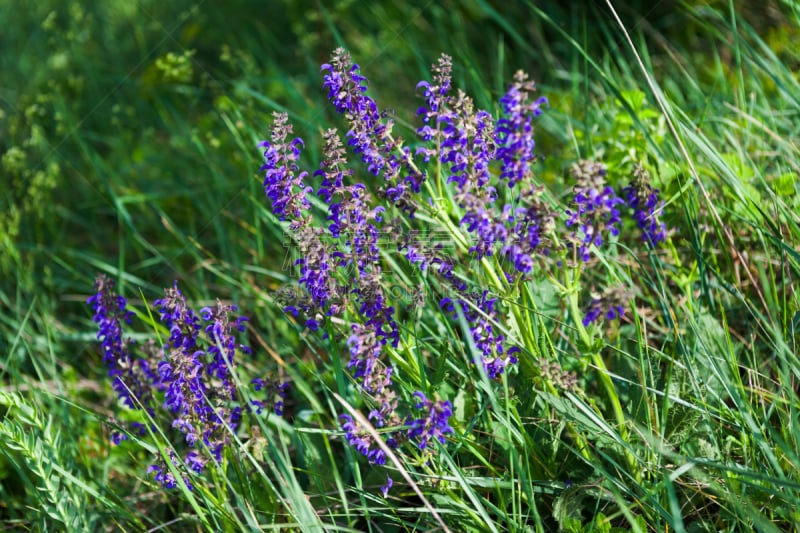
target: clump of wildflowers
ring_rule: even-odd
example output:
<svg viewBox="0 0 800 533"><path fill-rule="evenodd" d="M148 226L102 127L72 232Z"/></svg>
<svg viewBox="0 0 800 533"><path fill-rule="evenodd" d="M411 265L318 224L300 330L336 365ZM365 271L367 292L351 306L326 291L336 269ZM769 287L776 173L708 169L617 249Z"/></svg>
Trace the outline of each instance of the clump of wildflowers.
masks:
<svg viewBox="0 0 800 533"><path fill-rule="evenodd" d="M296 317L302 313L308 328L333 330L346 341L347 369L369 407L367 421L381 430L380 437L392 450L409 440L431 456L436 441L444 443L451 429L452 404L444 400L432 401L419 391L412 393L413 406L422 412L415 417L399 413L405 403L394 384L398 372L390 357L405 343L398 319L401 311L384 287L392 273L386 268L380 234L388 234L409 263L447 292L437 297L442 311L454 320L466 319L477 354L475 360L495 380L518 362L521 349L508 343L503 332L508 322L496 296L532 279L550 256L556 256L555 264L567 271L564 284L554 280L568 294L583 264L591 260L591 247L602 248L621 228L620 204L627 203L650 243L662 239L652 210L660 208L653 189L638 177L620 198L608 179L606 167L600 162L580 161L571 168L575 183L569 209L560 211L534 176L533 167L537 157L533 123L548 104L547 97L534 98L535 84L520 70L500 101L501 117L476 107L469 95L452 87L452 59L444 53L433 67L433 79L417 84L425 103L416 111L422 123L417 128L418 145L412 149L393 133L394 121L368 94L368 81L346 51L340 47L321 69L328 99L347 122L346 144L372 174L383 178L377 203L347 163L346 151L335 128L324 132L324 158L311 178L294 165L302 140L291 141L289 150L269 151L271 146L287 146L287 117L279 114L265 155L268 193L274 213L291 224L303 256L294 263L299 267L298 282L306 294L295 295L283 309ZM448 251L435 238L422 239L400 231L404 224L397 219L384 223L385 210L395 207L409 216L405 224L412 227L414 214L424 208L427 219L454 236L458 246ZM375 434L348 414L339 417L346 441L373 464L385 464L386 456ZM626 301L609 290L590 300L583 324L622 317ZM319 180L317 194L326 207L324 228L318 224L304 195L313 190L310 179ZM477 269L490 268L492 286L467 286L472 274L465 262ZM454 199L453 211L445 213L446 200ZM570 250L581 262L564 261ZM392 484L391 477L381 489L385 496ZM514 315L517 326L525 317Z"/></svg>
<svg viewBox="0 0 800 533"><path fill-rule="evenodd" d="M177 284L166 290L164 298L154 301L160 319L170 334L163 348L157 348L151 340L140 349L144 357L132 357L129 342L123 335L122 323L130 323L131 313L126 310L126 300L113 292L113 283L101 274L95 285L97 292L86 301L93 307L106 362L115 388L127 407L135 410L143 408L156 423L165 423L182 435L186 451L181 458L175 448L169 446L169 462L181 472L201 473L209 462L219 463L241 420L244 409L234 375L239 354L251 354L250 348L237 340L235 332L243 332L246 317L233 315L238 308L218 301L215 306L203 308L199 313L189 307ZM280 414L286 383L259 379L253 381L256 392L265 389L282 399L253 400L253 405L259 411L269 404ZM168 488L176 487L176 478L164 459L160 457L148 470L157 482ZM131 426L142 438L147 434L146 426L135 421ZM111 437L117 445L124 437L118 433Z"/></svg>
<svg viewBox="0 0 800 533"><path fill-rule="evenodd" d="M176 284L174 288L166 290L166 297L155 302L162 319L172 333L167 347L168 357L159 363L160 387L164 389L165 404L175 415L172 426L184 434L186 442L191 448L201 443L217 462L221 460L223 448L230 443L230 434L236 430L242 411L232 373L235 352L250 354L250 348L236 342L232 329L243 331L246 317L238 317L232 322L228 315L237 308L218 301L216 308L203 308L199 315L187 307L185 299ZM207 350L198 349L201 316L206 325L204 329L209 339Z"/></svg>
<svg viewBox="0 0 800 533"><path fill-rule="evenodd" d="M350 356L347 367L371 407L367 418L377 427L389 429L383 433L386 444L394 448L409 435L398 412L399 403L392 380L394 368L387 360L387 349L399 346L400 338L395 306L390 303L383 285L385 280L379 243L383 206L375 206L363 183L347 183L352 177L338 133L333 129L324 132L324 157L313 177L322 179L317 194L327 206L328 238L324 240L307 211L307 206L284 215L296 232L303 256L295 262L301 267L298 280L309 293L303 305L286 306L288 312L310 314L317 307L323 317L333 313L349 317L350 325L347 344ZM411 213L417 208L408 200L409 193L419 193L424 176L415 165L411 151L391 136L392 121L367 94L367 81L345 51L340 48L322 69L329 100L348 122L347 142L373 175L383 175L385 181L384 194L395 205ZM346 440L373 464L384 464L385 455L372 436L348 415L341 415ZM340 300L340 305L330 305L329 296L334 293L348 294L349 298ZM297 190L308 191L314 190L307 182L308 173L299 173L306 181L296 183ZM271 172L279 166L274 157L267 159L266 169ZM314 318L305 323L313 329L318 325ZM283 118L276 125L284 130L286 122ZM346 284L341 278L348 276Z"/></svg>
<svg viewBox="0 0 800 533"><path fill-rule="evenodd" d="M513 268L505 274L511 279L514 271L524 274L531 273L537 252L550 253L548 248L539 246L553 226L553 215L539 199L541 189L533 184L532 164L536 161L533 120L542 113L542 107L548 103L545 97L532 99L536 84L527 80L527 75L520 71L515 76L515 81L501 100L503 116L495 122L490 113L475 108L471 99L460 90L454 95L449 95L451 62L444 54L434 69L434 82L420 82L427 105L418 111L424 123L416 132L427 145L417 149L427 161L435 155L449 170L448 182L456 184L455 200L465 212L459 223L476 239L469 251L479 259L492 255L498 247ZM518 183L526 183L526 188L517 196L515 204L495 206L498 195L490 169L495 162L500 163L500 183L511 189Z"/></svg>

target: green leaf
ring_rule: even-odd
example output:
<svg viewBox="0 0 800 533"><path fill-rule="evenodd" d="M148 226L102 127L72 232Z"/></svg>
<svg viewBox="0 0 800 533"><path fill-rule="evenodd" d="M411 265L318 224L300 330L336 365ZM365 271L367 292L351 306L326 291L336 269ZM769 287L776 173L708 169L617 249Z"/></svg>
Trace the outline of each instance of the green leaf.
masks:
<svg viewBox="0 0 800 533"><path fill-rule="evenodd" d="M750 180L755 174L754 170L750 167L735 153L726 153L721 155L721 157L730 168L742 182Z"/></svg>
<svg viewBox="0 0 800 533"><path fill-rule="evenodd" d="M456 395L452 402L453 408L453 413L456 419L459 423L463 424L466 419L466 405L467 395L465 389L461 388Z"/></svg>
<svg viewBox="0 0 800 533"><path fill-rule="evenodd" d="M781 196L792 196L796 194L795 184L798 176L792 172L788 172L781 175L772 182L773 187L776 193Z"/></svg>

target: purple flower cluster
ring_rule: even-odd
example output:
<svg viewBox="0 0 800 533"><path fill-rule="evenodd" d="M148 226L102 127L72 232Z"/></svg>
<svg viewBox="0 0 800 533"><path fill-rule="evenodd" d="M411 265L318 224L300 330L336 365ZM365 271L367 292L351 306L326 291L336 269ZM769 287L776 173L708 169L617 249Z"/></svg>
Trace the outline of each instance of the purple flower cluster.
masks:
<svg viewBox="0 0 800 533"><path fill-rule="evenodd" d="M400 139L394 139L391 134L393 122L385 112L380 112L375 101L367 95L367 79L359 73L360 67L352 62L350 55L342 48L335 50L330 62L321 66L321 71L325 72L323 87L328 89L328 98L338 112L344 115L350 127L346 134L348 143L367 166L368 171L377 176L382 174L386 184L382 189L383 193L392 203L413 214L417 207L409 198L410 193L419 193L426 176L414 165L411 150L402 146Z"/></svg>
<svg viewBox="0 0 800 533"><path fill-rule="evenodd" d="M634 210L633 216L642 232L646 244L653 247L666 238L666 225L659 219L659 215L663 210L664 202L659 200L659 190L652 187L649 174L641 165L637 165L634 171L633 179L629 185L623 189L623 193L629 206Z"/></svg>
<svg viewBox="0 0 800 533"><path fill-rule="evenodd" d="M367 458L369 464L382 465L386 463L386 454L375 441L372 435L355 420L350 415L344 414L339 416L343 422L341 426L345 434L346 441L358 452ZM396 447L396 443L390 438L390 446Z"/></svg>
<svg viewBox="0 0 800 533"><path fill-rule="evenodd" d="M572 174L577 183L574 189L573 208L567 210L568 219L566 223L567 227L574 227L571 241L577 246L578 254L583 262L588 262L591 258L590 248L592 244L601 249L604 242L604 234L619 235L618 225L621 221L620 213L617 206L625 202L618 197L612 187L608 186L605 181L607 173L606 167L601 163L583 160L572 166Z"/></svg>
<svg viewBox="0 0 800 533"><path fill-rule="evenodd" d="M208 364L208 371L209 375L222 379L226 386L234 386L226 381L231 378L230 369L233 364L235 354L237 350L246 355L251 355L252 351L248 346L238 343L233 331L245 332L244 322L248 321L247 316L237 316L232 323L229 315L238 311L238 306L225 304L218 300L216 307L206 307L200 310L201 317L207 324L203 331L208 335L209 343L208 353L213 357Z"/></svg>
<svg viewBox="0 0 800 533"><path fill-rule="evenodd" d="M133 313L127 310L127 302L125 298L114 293L114 282L102 274L97 277L95 284L96 293L86 300L95 313L93 319L98 326L97 338L101 343L104 364L108 367L112 385L118 396L128 408L135 409L142 407L149 410L151 406L151 395L152 382L154 378L150 362L146 359L135 357L130 352L130 340L123 337L123 324L131 324ZM122 435L115 435L115 439L120 439Z"/></svg>
<svg viewBox="0 0 800 533"><path fill-rule="evenodd" d="M158 463L150 465L147 470L147 474L154 474L154 480L163 486L168 489L174 489L177 485L177 480L164 459L162 457L158 462ZM168 449L167 453L170 462L173 467L177 469L181 469L174 449ZM192 486L188 478L184 475L184 481L191 490Z"/></svg>
<svg viewBox="0 0 800 533"><path fill-rule="evenodd" d="M421 81L417 84L417 89L423 89L423 95L426 101L426 106L418 108L417 115L422 117L423 125L417 130L417 134L425 141L430 141L435 146L440 144L442 131L439 125L445 119L439 120L444 116L443 112L447 94L451 85L452 58L443 53L432 69L434 73L433 82ZM416 153L423 154L426 162L432 157L437 155L435 149L422 147Z"/></svg>
<svg viewBox="0 0 800 533"><path fill-rule="evenodd" d="M241 417L241 406L237 405L238 395L232 374L235 351L250 354L250 348L237 343L232 333L233 328L243 332L245 317L238 317L232 323L228 315L237 308L219 302L215 308L204 308L199 315L187 307L185 299L175 283L174 288L166 290L165 298L155 301L161 319L172 333L167 346L168 355L158 366L160 380L159 385L164 391L164 405L175 415L171 426L184 434L186 442L190 447L197 447L199 442L208 450L215 461L220 462L225 447L230 441L230 435L236 428ZM200 317L207 323L204 329L209 339L207 351L199 349L198 338L201 328Z"/></svg>
<svg viewBox="0 0 800 533"><path fill-rule="evenodd" d="M344 246L350 251L344 258L344 264L356 264L362 275L378 262L379 249L377 244L378 230L375 224L382 221L381 214L385 209L382 205L371 209L369 205L370 197L365 186L361 183L345 186L343 177L352 175L352 170L345 168L346 162L341 142L335 129L330 129L324 133L325 146L324 158L314 176L323 176L323 181L318 194L329 207L329 230L334 240L344 236Z"/></svg>
<svg viewBox="0 0 800 533"><path fill-rule="evenodd" d="M414 405L415 409L421 412L418 417L408 417L403 424L404 433L393 431L385 441L390 448L397 448L400 441L409 440L416 443L418 448L424 452L429 453L433 450L436 440L443 445L446 441L446 435L455 433L449 422L453 414L452 404L448 401L433 401L427 398L424 393L417 391L412 395L416 401ZM370 464L383 465L386 461L386 454L375 442L369 432L350 415L340 415L343 421L342 426L347 442L368 459ZM386 493L392 484L392 479L388 478Z"/></svg>
<svg viewBox="0 0 800 533"><path fill-rule="evenodd" d="M532 175L531 165L537 159L534 153L535 143L533 137L533 118L542 114L542 107L548 103L547 98L543 96L530 102L530 95L536 90L533 82L527 80L528 76L522 71L518 71L514 76L514 83L500 100L505 117L499 119L496 126L497 159L501 161L501 179L507 180L508 186L512 189L516 183L529 180Z"/></svg>
<svg viewBox="0 0 800 533"><path fill-rule="evenodd" d="M235 331L242 332L247 318L231 316L238 308L218 301L216 306L204 308L198 313L187 305L185 298L177 286L165 290L165 297L154 302L161 320L170 334L162 350L158 349L149 341L141 350L145 357L132 358L128 341L124 339L121 324L130 322L131 313L126 310L126 299L114 294L112 282L102 275L97 278L96 293L86 302L93 307L106 362L109 367L115 389L128 407L134 409L145 408L156 423L164 421L181 434L187 448L180 465L176 451L170 448L170 461L180 469L186 467L199 474L209 461L221 462L223 453L240 421L243 408L234 379L237 354L251 354L249 347L237 341ZM156 481L168 488L176 486L175 477L164 460L160 459L147 470L155 475ZM270 391L284 398L286 384L273 383ZM143 437L147 427L135 422L131 427ZM254 380L254 388L258 391L265 387L265 380ZM259 411L270 402L254 400L254 405ZM117 443L126 438L116 434L112 439ZM283 403L277 402L275 408L279 414Z"/></svg>
<svg viewBox="0 0 800 533"><path fill-rule="evenodd" d="M376 324L352 324L352 333L347 341L350 357L347 367L352 372L353 378L360 382L363 391L372 397L377 406L369 413L369 418L379 427L395 424L398 419L396 413L397 402L395 393L391 388L392 383L391 378L393 369L384 365L381 359L384 342L381 338L381 334L376 328Z"/></svg>
<svg viewBox="0 0 800 533"><path fill-rule="evenodd" d="M343 257L341 253L331 251L323 239L323 229L311 226L304 221L292 221L296 226L296 237L301 257L296 260L294 264L299 270L299 283L306 289L309 299L304 302L297 301L285 307L284 311L296 317L301 309L307 318L305 325L315 331L321 326L316 316L318 311L324 316L332 316L338 313L339 305L334 296L337 292L337 285L333 274Z"/></svg>
<svg viewBox="0 0 800 533"><path fill-rule="evenodd" d="M493 140L494 125L490 115L482 110L475 113L470 99L461 92L452 102L454 109L444 133L445 138L442 144L442 163L449 163L451 175L447 180L456 184L457 192L455 198L465 212L459 224L474 234L477 242L470 250L479 258L492 255L494 246L505 241L508 236L508 232L503 215L508 212L509 205L499 215L493 205L496 199L496 189L488 185L490 177L489 166L495 155ZM470 136L468 132L474 132L474 136Z"/></svg>
<svg viewBox="0 0 800 533"><path fill-rule="evenodd" d="M345 151L335 129L325 131L324 159L312 177L322 179L317 195L327 206L327 240L313 223L311 215L301 216L300 210L278 213L291 222L303 255L296 263L300 268L298 280L310 295L302 304L286 306L286 310L294 314L315 315L305 323L314 329L319 326L318 320L335 314L350 317L350 329L347 339L349 358L347 368L372 407L367 417L374 426L381 428L384 441L392 449L408 438L409 428L397 412L399 403L392 380L394 369L386 360L386 348L399 346L400 337L395 308L388 300L383 287L384 277L379 241L383 206L374 206L365 186L360 183L347 184L353 173L347 166ZM385 181L384 194L392 203L409 212L416 208L406 200L410 192L418 193L425 176L415 167L412 152L391 137L392 122L367 94L367 81L345 51L339 48L334 54L330 62L322 66L325 90L338 113L342 113L348 122L347 142L373 175L382 175ZM385 455L373 436L349 415L341 415L342 425L347 442L374 464L384 464ZM268 157L264 169L271 175L286 165L274 157ZM349 297L333 301L333 295L345 292L335 288L347 284ZM312 188L306 183L291 181L298 191L310 192ZM285 119L275 124L285 129ZM351 280L338 281L349 273ZM384 488L387 492L392 483L390 479ZM299 173L298 178L307 178L307 173ZM273 203L273 211L283 205ZM278 135L272 132L273 144Z"/></svg>
<svg viewBox="0 0 800 533"><path fill-rule="evenodd" d="M475 346L481 355L481 360L488 375L492 380L499 377L509 365L517 364L518 360L514 354L520 351L518 347L504 348L504 336L500 333L495 331L497 309L496 308L497 298L489 298L489 292L485 290L478 294L469 294L462 292L457 302L470 328L470 332ZM449 314L455 319L459 318L454 302L450 297L440 299L440 306L444 312Z"/></svg>
<svg viewBox="0 0 800 533"><path fill-rule="evenodd" d="M582 321L584 326L588 326L603 317L607 320L614 320L624 317L625 306L631 297L630 292L619 287L605 288L602 294L593 294L586 313Z"/></svg>
<svg viewBox="0 0 800 533"><path fill-rule="evenodd" d="M359 74L360 65L352 63L349 55L342 47L334 52L331 63L322 64L321 71L325 72L323 87L328 89L328 98L335 107L337 112L344 114L350 126L346 135L349 139L348 144L354 148L355 154L360 154L369 171L375 175L379 175L387 163L386 153L392 148L387 145L387 136L391 130L391 122L384 124L382 116L375 101L367 95L367 78Z"/></svg>
<svg viewBox="0 0 800 533"><path fill-rule="evenodd" d="M499 160L509 189L519 181L532 181L531 163L535 160L532 120L541 113L544 98L529 103L529 95L535 87L520 73L502 101L506 117L495 123L488 111L476 109L471 99L461 91L448 96L451 85L451 59L443 55L433 69L433 82L419 82L427 103L418 112L424 123L416 132L427 145L416 150L427 161L434 157L447 168L447 182L454 184L456 202L465 211L459 223L476 239L469 251L478 259L493 255L498 248L511 269L504 275L513 280L513 272L528 274L533 271L535 258L538 253L548 254L547 235L554 228L554 213L541 198L541 189L531 185L518 194L514 204L507 204L499 208L495 205L498 195L492 181L491 165ZM487 372L492 378L499 377L508 365L516 363L515 349L504 350L502 335L495 331L496 316L495 300L487 297L487 291L478 296L466 294L466 285L454 278L454 258L442 258L440 253L412 243L401 242L399 248L412 263L418 263L422 271L432 264L439 264L437 271L456 291L457 297L443 299L440 304L456 318L455 305L459 306L470 324L471 335Z"/></svg>
<svg viewBox="0 0 800 533"><path fill-rule="evenodd" d="M266 409L271 408L279 416L283 415L284 403L286 396L289 383L275 378L254 378L251 382L255 391L264 391L266 400L254 399L251 400L252 405L256 408L256 413L260 414Z"/></svg>
<svg viewBox="0 0 800 533"><path fill-rule="evenodd" d="M417 111L425 123L416 132L429 146L418 149L427 161L434 156L449 169L448 182L454 183L456 188L455 199L464 212L459 224L475 237L475 244L469 249L478 259L492 255L498 247L511 268L505 274L511 279L514 273L531 274L537 253L548 253L547 248L539 245L547 239L546 233L553 230L553 212L540 198L541 189L533 186L532 164L535 160L533 133L533 120L542 113L542 108L547 102L546 98L531 99L535 86L522 71L515 74L515 81L501 100L504 115L496 123L487 111L475 109L472 100L461 91L449 97L451 64L450 57L443 56L433 68L434 82L420 82L427 105ZM498 194L492 180L491 167L497 161L500 165L500 178L510 189L520 182L528 184L511 205L495 206Z"/></svg>
<svg viewBox="0 0 800 533"><path fill-rule="evenodd" d="M533 122L548 103L546 97L532 98L536 88L523 71L516 72L513 83L500 101L503 114L495 123L486 111L474 109L471 99L460 91L450 96L452 64L449 57L444 54L433 68L434 80L419 82L426 104L417 111L424 123L416 133L427 144L417 150L427 163L434 156L448 169L448 182L454 183L456 190L455 198L464 213L459 223L476 239L469 251L479 258L492 255L498 249L507 263L506 278L513 279L516 273L528 275L533 272L537 256L548 257L555 248L562 249L557 240L550 239L558 230L555 220L560 217L543 197L543 188L534 184L532 166L536 160ZM602 247L610 236L618 235L621 227L620 205L627 203L634 211L634 217L648 243L654 244L664 239L665 229L657 216L663 205L657 198L657 192L641 177L637 177L624 192L624 201L605 181L607 169L600 163L581 161L571 169L576 182L571 209L566 210L566 228L572 228L568 240L583 262L591 259L591 246ZM492 183L490 167L499 162L499 178L510 190L519 182L527 185L512 203L497 207L498 190ZM416 253L413 259L424 264L424 257Z"/></svg>
<svg viewBox="0 0 800 533"><path fill-rule="evenodd" d="M267 197L271 200L273 213L282 220L289 218L299 218L301 211L310 207L305 195L310 191L303 187L303 181L306 173L297 174L298 169L297 162L300 156L303 145L302 139L296 137L287 143L287 139L292 133L292 126L288 122L288 114L275 112L271 141L264 141L258 145L266 148L264 152L265 163L260 169L265 172L264 185Z"/></svg>
<svg viewBox="0 0 800 533"><path fill-rule="evenodd" d="M591 323L596 322L605 310L605 318L608 320L613 320L617 318L621 318L624 314L624 307L620 305L613 305L604 310L606 302L601 298L593 298L590 303L588 310L582 322L584 326L588 326Z"/></svg>
<svg viewBox="0 0 800 533"><path fill-rule="evenodd" d="M128 341L123 340L122 331L122 323L131 324L133 313L127 310L127 300L121 296L115 296L113 292L114 282L104 275L98 275L95 284L96 293L87 300L95 314L93 319L98 325L97 339L101 342L103 361L107 364L115 366L121 361L129 359Z"/></svg>
<svg viewBox="0 0 800 533"><path fill-rule="evenodd" d="M323 179L317 195L328 205L328 240L323 237L324 232L313 224L310 216L290 218L303 256L294 263L300 267L298 281L308 292L309 300L303 310L297 305L286 306L285 310L295 315L301 311L322 318L345 312L346 300L335 300L334 295L349 293L359 319L352 324L348 344L350 355L348 366L354 379L374 406L369 417L377 427L400 426L400 420L396 412L397 403L391 379L393 369L383 361L384 347L388 344L395 346L399 343L399 328L394 317L394 307L388 304L383 289L378 238L382 207L370 208L371 199L363 183L346 184L344 180L352 175L336 130L327 130L325 134L325 156L314 176ZM335 57L326 76L326 87L350 91L349 95L331 94L338 109L368 117L375 104L358 89L366 80L356 74L356 69L348 68L341 72L346 59ZM381 463L386 459L370 435L360 430L351 419L344 418L348 441L372 463ZM373 125L357 134L356 129L349 132L350 144L374 165L376 160L371 147L381 130ZM336 271L344 272L351 268L355 270L355 284L347 291L341 290ZM309 318L305 324L314 330L319 328L318 318ZM389 436L386 442L395 447L396 440Z"/></svg>
<svg viewBox="0 0 800 533"><path fill-rule="evenodd" d="M352 176L352 171L346 168L346 158L336 130L328 130L325 134L325 156L314 176L323 178L317 195L328 205L328 239L324 237L325 232L313 224L309 215L289 217L301 254L294 264L299 267L299 283L304 286L309 296L309 302L285 306L285 311L297 316L301 310L308 317L305 324L314 331L321 326L319 318L338 315L345 305L344 299L336 297L344 293L336 277L337 270L357 269L357 284L350 292L367 324L373 325L383 341L389 339L395 346L399 338L399 329L393 317L394 309L385 299L381 285L380 250L378 246L379 228L383 206L370 207L371 197L362 183L345 185L345 177ZM279 128L286 128L286 118L283 114L276 122ZM314 188L303 184L302 189L309 192ZM268 172L273 170L272 162L267 163ZM300 175L306 177L308 172Z"/></svg>
<svg viewBox="0 0 800 533"><path fill-rule="evenodd" d="M523 274L530 274L533 270L536 256L540 255L545 257L550 255L551 247L549 241L549 235L554 232L556 215L553 209L543 198L543 187L532 187L522 190L520 197L520 204L508 218L510 228L507 239L501 249L502 256L511 263L516 271Z"/></svg>
<svg viewBox="0 0 800 533"><path fill-rule="evenodd" d="M449 424L449 420L453 413L452 404L448 401L430 401L421 391L413 394L417 401L415 408L422 411L421 416L408 422L408 438L417 441L417 445L420 450L429 451L433 449L435 440L445 444L445 435L453 433L453 429Z"/></svg>
<svg viewBox="0 0 800 533"><path fill-rule="evenodd" d="M490 177L489 165L495 153L493 139L494 123L490 114L483 110L475 111L472 99L461 91L454 98L447 99L451 109L442 113L439 119L443 126L440 154L440 161L448 166L451 174L446 181L454 182L462 193L477 193L487 186ZM490 203L495 199L491 188L485 198Z"/></svg>

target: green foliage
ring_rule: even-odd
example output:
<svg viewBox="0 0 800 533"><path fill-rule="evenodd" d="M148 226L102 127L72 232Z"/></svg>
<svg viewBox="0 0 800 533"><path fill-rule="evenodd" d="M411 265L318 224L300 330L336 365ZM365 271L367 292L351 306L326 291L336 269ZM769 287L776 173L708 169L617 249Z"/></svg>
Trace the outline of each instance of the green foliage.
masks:
<svg viewBox="0 0 800 533"><path fill-rule="evenodd" d="M36 520L24 523L21 516L9 516L7 520L28 526L35 525L40 530L56 529L83 530L95 530L100 523L101 515L90 507L90 497L97 494L94 484L76 466L74 458L68 453L73 445L65 445L63 431L52 418L46 419L35 405L28 404L20 394L0 392L0 406L5 411L0 422L0 452L15 473L25 492L32 499L24 504L33 508ZM4 470L4 485L11 477L10 471ZM13 502L17 496L9 492L9 502Z"/></svg>

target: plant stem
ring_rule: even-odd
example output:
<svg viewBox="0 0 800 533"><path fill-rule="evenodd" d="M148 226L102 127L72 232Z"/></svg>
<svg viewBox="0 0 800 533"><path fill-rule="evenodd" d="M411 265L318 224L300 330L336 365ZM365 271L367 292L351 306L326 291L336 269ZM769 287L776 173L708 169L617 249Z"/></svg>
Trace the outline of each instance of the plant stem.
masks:
<svg viewBox="0 0 800 533"><path fill-rule="evenodd" d="M624 411L615 387L599 351L592 348L592 339L582 321L580 309L578 305L578 294L577 290L571 290L567 296L570 313L573 317L573 321L581 339L591 352L591 359L598 371L598 375L612 408L618 426L621 440L628 444L628 435ZM636 466L636 457L626 448L625 455L630 471L639 479L639 475Z"/></svg>

